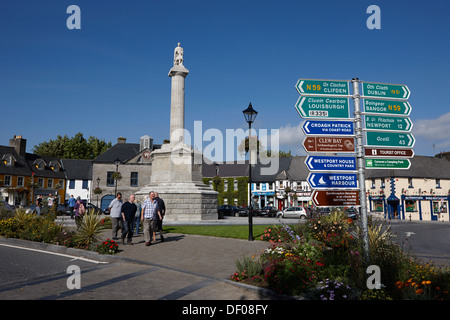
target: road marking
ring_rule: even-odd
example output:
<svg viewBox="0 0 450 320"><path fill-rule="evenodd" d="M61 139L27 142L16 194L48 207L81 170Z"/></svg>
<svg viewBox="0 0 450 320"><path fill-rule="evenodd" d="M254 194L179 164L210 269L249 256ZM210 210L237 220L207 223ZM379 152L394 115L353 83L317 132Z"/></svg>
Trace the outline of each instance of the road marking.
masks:
<svg viewBox="0 0 450 320"><path fill-rule="evenodd" d="M411 237L409 236L416 234L413 232L404 232L406 233L406 237Z"/></svg>
<svg viewBox="0 0 450 320"><path fill-rule="evenodd" d="M98 264L106 264L110 262L108 262L98 261L81 257L74 256L66 254L59 253L41 250L37 249L29 248L18 246L11 245L0 243L0 246L10 247L13 248L31 251L37 252L50 254L65 257L72 258L72 260L70 261L79 260Z"/></svg>

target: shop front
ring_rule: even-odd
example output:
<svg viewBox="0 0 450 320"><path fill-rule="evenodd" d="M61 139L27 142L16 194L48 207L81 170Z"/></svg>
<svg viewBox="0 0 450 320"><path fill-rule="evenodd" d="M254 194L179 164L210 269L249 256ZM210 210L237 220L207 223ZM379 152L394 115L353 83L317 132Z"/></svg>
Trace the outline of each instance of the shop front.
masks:
<svg viewBox="0 0 450 320"><path fill-rule="evenodd" d="M449 204L450 196L429 196L407 195L402 195L401 200L402 204L403 214L407 220L439 221L450 221L448 206Z"/></svg>

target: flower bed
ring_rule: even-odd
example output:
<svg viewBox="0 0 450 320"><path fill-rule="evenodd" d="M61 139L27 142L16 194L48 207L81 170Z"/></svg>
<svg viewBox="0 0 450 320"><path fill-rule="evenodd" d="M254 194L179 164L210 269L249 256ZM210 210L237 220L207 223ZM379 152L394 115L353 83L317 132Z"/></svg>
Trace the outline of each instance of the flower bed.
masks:
<svg viewBox="0 0 450 320"><path fill-rule="evenodd" d="M361 229L338 210L329 215L300 224L294 228L286 225L267 227L260 239L270 243L269 247L258 255L243 258L236 261L237 272L230 276L232 280L265 287L283 294L303 296L310 299L325 300L351 300L434 299L449 299L450 268L439 268L431 264L424 264L406 253L392 241L392 235L389 229L369 221L370 262L363 263ZM367 265L376 265L380 267L382 284L380 289L367 288Z"/></svg>

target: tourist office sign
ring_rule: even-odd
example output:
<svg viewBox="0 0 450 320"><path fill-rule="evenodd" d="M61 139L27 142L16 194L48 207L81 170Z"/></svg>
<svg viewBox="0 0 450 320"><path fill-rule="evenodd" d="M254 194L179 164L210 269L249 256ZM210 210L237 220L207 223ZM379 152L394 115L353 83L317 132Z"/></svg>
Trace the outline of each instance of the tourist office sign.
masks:
<svg viewBox="0 0 450 320"><path fill-rule="evenodd" d="M358 189L357 177L357 173L314 173L309 173L307 180L312 189Z"/></svg>
<svg viewBox="0 0 450 320"><path fill-rule="evenodd" d="M366 131L366 146L397 147L411 148L415 145L415 140L412 134L408 133L385 132L371 131Z"/></svg>
<svg viewBox="0 0 450 320"><path fill-rule="evenodd" d="M295 107L299 114L303 118L333 118L346 119L350 118L349 98L332 97L312 96L301 96L296 103Z"/></svg>
<svg viewBox="0 0 450 320"><path fill-rule="evenodd" d="M311 196L312 200L316 207L335 207L360 206L359 191L349 190L314 190Z"/></svg>
<svg viewBox="0 0 450 320"><path fill-rule="evenodd" d="M306 136L303 142L303 147L307 152L330 153L355 153L355 137L336 137L314 136Z"/></svg>
<svg viewBox="0 0 450 320"><path fill-rule="evenodd" d="M399 99L406 100L409 98L410 94L409 88L405 85L378 83L366 82L362 82L362 98L375 98L384 99L382 98L391 99Z"/></svg>
<svg viewBox="0 0 450 320"><path fill-rule="evenodd" d="M370 148L366 147L364 151L365 151L365 156L368 157L382 157L387 158L391 157L398 158L410 158L414 157L414 152L412 149L408 149L382 148Z"/></svg>
<svg viewBox="0 0 450 320"><path fill-rule="evenodd" d="M349 81L341 80L330 80L308 79L299 79L295 86L298 92L302 95L309 95L332 96L350 96L350 86Z"/></svg>
<svg viewBox="0 0 450 320"><path fill-rule="evenodd" d="M366 169L404 169L406 170L410 168L411 164L411 163L409 159L371 159L365 158Z"/></svg>
<svg viewBox="0 0 450 320"><path fill-rule="evenodd" d="M368 114L379 114L388 115L409 116L412 109L408 101L391 100L371 99L363 99L363 113Z"/></svg>
<svg viewBox="0 0 450 320"><path fill-rule="evenodd" d="M308 120L303 123L302 128L303 132L307 135L319 135L348 136L354 136L354 121L336 121L314 120Z"/></svg>
<svg viewBox="0 0 450 320"><path fill-rule="evenodd" d="M306 165L310 171L357 171L356 157L340 156L308 156L305 160Z"/></svg>
<svg viewBox="0 0 450 320"><path fill-rule="evenodd" d="M409 118L405 117L382 116L376 115L365 115L364 117L366 130L389 131L410 132L413 126L412 122Z"/></svg>

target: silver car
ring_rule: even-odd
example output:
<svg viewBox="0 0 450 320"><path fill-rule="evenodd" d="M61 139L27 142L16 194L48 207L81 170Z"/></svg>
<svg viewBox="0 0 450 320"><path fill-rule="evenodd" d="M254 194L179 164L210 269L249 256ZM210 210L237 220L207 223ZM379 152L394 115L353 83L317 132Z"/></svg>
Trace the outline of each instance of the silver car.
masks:
<svg viewBox="0 0 450 320"><path fill-rule="evenodd" d="M308 217L308 215L306 211L303 207L291 207L277 213L277 218L288 218L307 219Z"/></svg>

